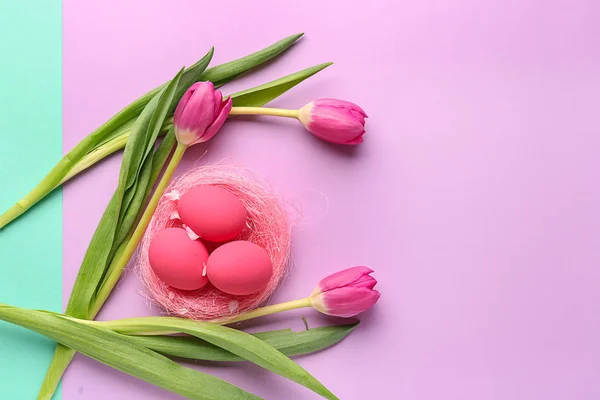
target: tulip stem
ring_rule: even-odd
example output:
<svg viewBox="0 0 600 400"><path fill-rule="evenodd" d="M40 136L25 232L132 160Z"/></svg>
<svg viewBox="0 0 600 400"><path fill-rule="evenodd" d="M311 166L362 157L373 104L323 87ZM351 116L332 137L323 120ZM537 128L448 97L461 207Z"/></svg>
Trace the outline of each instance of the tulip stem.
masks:
<svg viewBox="0 0 600 400"><path fill-rule="evenodd" d="M258 107L232 107L229 115L263 115L284 117L291 118L298 118L299 110L294 110L274 108Z"/></svg>
<svg viewBox="0 0 600 400"><path fill-rule="evenodd" d="M10 208L7 211L0 215L0 230L9 223L24 213L35 204L51 192L54 187L53 181L56 179L56 176L69 169L72 163L68 153L46 176L39 184L24 197L18 201Z"/></svg>
<svg viewBox="0 0 600 400"><path fill-rule="evenodd" d="M119 248L115 257L108 270L108 277L98 293L91 311L92 318L97 314L103 305L121 276L124 269L132 256L148 225L152 217L160 199L164 191L167 187L187 147L178 143L167 167L135 229L123 249Z"/></svg>
<svg viewBox="0 0 600 400"><path fill-rule="evenodd" d="M128 322L135 321L144 321L146 318L153 319L157 317L149 317L133 318L109 321L104 321L84 320L64 315L60 316L86 325L99 326L113 330L119 330L120 333L135 336L154 336L175 334L181 332L169 330L156 330L156 328L144 327L143 324L138 324L126 330L123 329L128 326ZM268 315L280 312L312 306L312 299L309 297L301 299L259 308L239 315L233 318L225 318L206 321L207 322L220 325L227 325Z"/></svg>
<svg viewBox="0 0 600 400"><path fill-rule="evenodd" d="M308 307L311 307L312 303L310 297L291 301L263 307L243 313L233 318L225 318L208 321L211 322L223 325L235 323L268 315L284 311Z"/></svg>

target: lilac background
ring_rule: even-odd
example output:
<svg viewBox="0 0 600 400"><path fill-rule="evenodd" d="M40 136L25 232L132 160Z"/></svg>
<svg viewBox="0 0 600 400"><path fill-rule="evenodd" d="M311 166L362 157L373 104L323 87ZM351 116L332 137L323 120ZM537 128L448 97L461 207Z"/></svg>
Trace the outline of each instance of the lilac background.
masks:
<svg viewBox="0 0 600 400"><path fill-rule="evenodd" d="M600 4L596 1L365 1L354 7L347 0L298 2L233 0L226 2L172 1L64 1L64 150L68 149L125 104L171 77L183 65L192 63L215 44L215 64L237 58L294 32L305 31L308 35L287 55L237 84L226 87L226 94L324 61L337 63L272 104L295 108L317 97L330 96L358 102L369 114L367 141L357 148L335 147L314 139L291 120L234 120L206 147L199 147L187 154L180 172L198 162L212 162L226 158L264 173L302 213L293 232L294 270L274 300L287 300L307 295L320 277L341 268L363 263L375 269L383 296L376 308L361 317L362 326L338 346L318 354L300 358L299 362L343 399L596 399L600 397L599 247L600 219L598 109L600 102ZM116 183L120 157L114 157L64 188L64 299L65 303L87 244ZM171 395L78 355L64 381L64 399L176 399ZM308 399L317 397L301 387L249 365L201 367L269 399ZM101 319L151 314L134 274L127 275L101 314ZM288 313L259 326L303 328L299 313ZM311 326L325 322L315 312L305 311Z"/></svg>

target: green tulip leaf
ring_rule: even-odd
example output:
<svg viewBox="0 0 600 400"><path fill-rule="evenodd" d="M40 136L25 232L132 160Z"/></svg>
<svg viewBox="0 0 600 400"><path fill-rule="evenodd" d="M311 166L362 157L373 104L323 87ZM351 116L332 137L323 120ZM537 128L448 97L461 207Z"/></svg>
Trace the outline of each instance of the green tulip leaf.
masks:
<svg viewBox="0 0 600 400"><path fill-rule="evenodd" d="M273 81L256 87L232 94L232 98L233 106L253 106L255 107L262 106L273 100L303 81L329 66L333 64L330 62L317 65L289 75Z"/></svg>
<svg viewBox="0 0 600 400"><path fill-rule="evenodd" d="M57 187L66 181L105 157L116 149L109 152L97 152L91 160L85 158L103 146L129 132L134 122L153 97L167 86L168 82L145 94L131 103L82 140L58 162L40 182L25 196L0 216L0 229L17 218L42 199ZM236 60L204 70L208 61L212 55L212 50L203 58L186 70L181 80L181 85L175 97L177 104L185 89L179 90L190 85L195 81L210 80L220 86L232 80L246 72L274 58L288 49L303 35L297 34L281 40L266 48Z"/></svg>
<svg viewBox="0 0 600 400"><path fill-rule="evenodd" d="M57 314L40 311L27 310L8 306L0 305L0 319L28 328L113 368L190 399L201 400L221 400L225 399L256 400L260 398L216 377L182 366L163 356L123 336L104 328L83 324L66 318Z"/></svg>
<svg viewBox="0 0 600 400"><path fill-rule="evenodd" d="M159 91L146 106L134 124L125 149L117 188L106 209L91 240L78 273L66 310L66 314L86 319L93 318L98 310L97 295L110 275L113 260L126 246L133 230L159 174L153 171L153 158L156 138L173 103L183 74L183 69L163 90ZM73 350L59 344L41 388L40 397L50 397L56 389L61 376L74 354ZM208 58L201 64L205 67L210 60L211 51L207 54ZM163 165L166 158L160 160ZM155 162L155 169L159 167ZM199 69L196 73L202 73Z"/></svg>
<svg viewBox="0 0 600 400"><path fill-rule="evenodd" d="M151 161L147 159L152 155L156 139L166 117L168 110L172 103L183 71L181 71L170 83L166 88L161 91L149 102L132 128L132 132L125 148L117 189L99 223L85 255L72 291L71 296L65 313L80 318L86 318L94 317L90 313L94 297L101 285L107 269L113 256L135 224L135 218L144 204L146 191L149 184Z"/></svg>
<svg viewBox="0 0 600 400"><path fill-rule="evenodd" d="M336 325L314 328L299 332L294 332L290 329L253 333L252 335L268 344L282 353L289 357L307 354L319 351L336 344L347 336L358 326L358 322L345 325ZM132 340L143 346L168 356L207 361L246 361L242 358L222 348L195 337L181 336L131 336Z"/></svg>
<svg viewBox="0 0 600 400"><path fill-rule="evenodd" d="M246 72L276 57L285 51L295 43L299 38L303 36L303 32L285 38L266 48L236 60L207 69L202 76L200 80L213 82L216 87L222 86Z"/></svg>
<svg viewBox="0 0 600 400"><path fill-rule="evenodd" d="M299 365L270 345L256 337L242 331L210 323L170 317L147 317L143 318L124 319L119 321L99 322L95 323L124 334L138 333L148 331L152 332L159 331L172 331L186 334L197 337L270 371L285 377L306 387L328 399L337 399L337 397Z"/></svg>

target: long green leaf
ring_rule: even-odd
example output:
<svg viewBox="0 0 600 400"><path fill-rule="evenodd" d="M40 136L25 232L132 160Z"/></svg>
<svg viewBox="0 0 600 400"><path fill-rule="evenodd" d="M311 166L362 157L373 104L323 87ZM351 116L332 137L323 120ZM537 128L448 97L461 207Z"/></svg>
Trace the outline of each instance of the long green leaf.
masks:
<svg viewBox="0 0 600 400"><path fill-rule="evenodd" d="M218 87L238 77L242 74L276 57L282 53L295 43L305 33L299 33L285 38L266 48L239 59L213 67L205 71L200 80L211 81Z"/></svg>
<svg viewBox="0 0 600 400"><path fill-rule="evenodd" d="M330 65L332 63L324 63L289 75L268 83L239 92L232 94L233 101L236 106L261 106L268 103L298 84ZM119 135L115 136L73 166L72 170L67 176L65 181L78 174L123 147L128 138L129 131L121 129ZM171 127L172 120L169 118L163 128L164 133Z"/></svg>
<svg viewBox="0 0 600 400"><path fill-rule="evenodd" d="M176 141L172 127L154 153L153 157L149 158L142 171L143 179L148 179L148 183L145 187L145 191L137 190L135 202L141 204L145 203L150 196L155 185L164 167L169 156L176 146ZM125 216L125 220L132 223L128 224L130 228L128 232L121 228L117 235L117 242L119 246L115 251L112 259L116 259L128 244L137 225L132 222L139 221L144 211L144 207L131 208ZM110 263L107 268L96 291L99 292L107 282L107 277L111 275L113 263ZM89 314L93 316L94 312Z"/></svg>
<svg viewBox="0 0 600 400"><path fill-rule="evenodd" d="M358 322L346 325L336 325L314 328L299 332L294 332L290 329L253 333L252 335L270 345L285 355L289 357L317 352L338 343L348 335L358 326ZM130 339L143 346L168 356L207 361L244 361L244 359L224 349L194 337L180 336L131 336Z"/></svg>
<svg viewBox="0 0 600 400"><path fill-rule="evenodd" d="M165 89L160 92L149 102L134 125L123 157L118 186L98 226L86 253L73 288L67 308L67 314L80 318L90 318L89 313L92 301L100 285L111 257L120 246L121 242L115 242L115 238L124 238L131 229L134 222L134 218L124 218L126 214L136 216L145 199L137 197L136 204L131 204L136 192L145 194L149 179L138 181L142 167L147 159L173 100L182 72L180 72ZM142 176L150 178L147 174ZM131 211L127 211L131 205ZM140 183L139 187L134 184Z"/></svg>
<svg viewBox="0 0 600 400"><path fill-rule="evenodd" d="M88 155L109 141L120 135L120 132L127 131L153 97L166 86L168 82L147 93L131 103L105 123L81 141L57 163L35 188L0 216L0 229L21 215L38 202L58 186L64 182L72 169ZM266 48L234 61L205 70L203 75L196 77L196 80L210 80L220 85L228 82L240 75L272 59L288 49L303 34L297 34L286 38ZM192 75L196 68L202 66L204 60L200 60L186 71L182 83L188 83L187 78ZM182 94L176 99L178 101Z"/></svg>
<svg viewBox="0 0 600 400"><path fill-rule="evenodd" d="M143 154L143 160L138 168L138 177L139 181L136 185L135 189L130 191L134 194L127 200L122 208L120 232L117 233L116 242L119 246L133 228L134 224L141 212L152 187L155 183L159 175L155 175L153 180L151 179L153 166L159 166L161 169L166 159L154 161L150 153L153 153L156 141L168 114L177 104L178 98L180 98L187 89L195 80L197 76L208 64L213 52L212 48L204 62L195 67L195 74L186 74L194 69L188 69L181 77L176 86L172 84L167 87L163 95L164 101L156 108L148 125L148 134L143 135L145 152ZM133 186L136 181L129 181L129 187ZM185 79L185 83L181 82Z"/></svg>
<svg viewBox="0 0 600 400"><path fill-rule="evenodd" d="M156 182L160 173L165 165L168 158L170 154L174 149L176 145L176 139L172 127L165 136L156 151L153 158L153 164L151 174L151 182Z"/></svg>
<svg viewBox="0 0 600 400"><path fill-rule="evenodd" d="M178 101L189 86L197 81L211 81L217 86L221 86L235 79L244 73L251 70L276 57L291 47L304 33L299 33L285 38L265 48L241 58L211 68L205 69L213 53L213 49L200 60L187 69L181 79L181 82L175 97ZM152 98L161 90L170 83L166 83L150 91L139 98L126 107L123 111L118 113L106 123L116 128L121 125L129 122L137 117ZM107 132L103 132L94 136L105 136ZM175 102L170 111L173 112L177 102ZM104 131L105 124L98 129ZM203 71L200 75L196 74L199 70Z"/></svg>
<svg viewBox="0 0 600 400"><path fill-rule="evenodd" d="M129 133L139 114L139 112L136 116L127 121L122 124L117 128L112 131L108 132L100 142L96 145L94 149L89 152L86 156L88 155L106 143L120 136L124 133Z"/></svg>
<svg viewBox="0 0 600 400"><path fill-rule="evenodd" d="M181 71L165 89L157 93L142 112L132 129L132 135L126 147L122 163L118 187L109 203L86 252L71 294L66 312L71 315L83 318L90 318L96 294L102 287L106 278L112 258L122 249L126 239L131 231L149 192L148 188L154 185L152 170L151 151L154 147L154 143L168 111L171 107L182 76ZM51 398L66 367L70 362L74 354L73 350L59 344L41 388L39 398L43 400ZM201 65L206 66L210 60L211 50ZM203 73L199 69L196 74Z"/></svg>
<svg viewBox="0 0 600 400"><path fill-rule="evenodd" d="M226 399L255 400L260 398L216 377L182 366L155 352L107 329L87 325L73 321L52 313L41 312L0 305L0 319L13 323L32 330L114 368L162 388L190 399L205 400L221 400Z"/></svg>
<svg viewBox="0 0 600 400"><path fill-rule="evenodd" d="M200 67L202 67L207 56L197 62L187 69L181 79L180 88L174 98L180 99L187 88L196 81L212 81L217 87L223 85L235 79L245 73L276 57L291 47L304 33L299 33L285 38L265 48L241 58L207 69L198 77L194 72ZM121 130L123 125L130 124L152 98L157 93L166 86L170 82L167 82L142 96L124 109L130 109L131 113L119 113L109 121L114 125L122 125L114 130ZM110 136L99 144L104 143L117 135ZM175 108L172 106L171 114ZM117 123L112 120L117 118ZM212 49L209 56L212 57ZM126 119L132 114L129 120Z"/></svg>
<svg viewBox="0 0 600 400"><path fill-rule="evenodd" d="M124 334L147 331L167 331L171 330L197 337L226 350L242 358L300 384L328 399L337 399L337 397L299 365L263 341L245 332L214 324L170 317L148 317L146 318L136 318L105 322L97 322L96 324Z"/></svg>
<svg viewBox="0 0 600 400"><path fill-rule="evenodd" d="M50 400L55 392L63 374L75 354L74 350L68 347L58 344L43 382L40 389L38 400ZM175 145L175 138L172 130L163 140L154 154L150 171L150 178L149 183L146 189L145 198L149 196L153 187L159 176L169 156ZM125 248L133 231L133 227L122 241L121 245L114 252L113 258L117 256ZM106 282L107 276L110 276L110 269L111 263L103 274L102 279L96 290L96 294L102 289ZM136 218L137 221L144 210L140 209ZM123 231L118 233L119 237L123 236Z"/></svg>
<svg viewBox="0 0 600 400"><path fill-rule="evenodd" d="M333 64L330 62L314 66L276 80L262 85L233 94L232 97L233 106L262 106L273 100L292 88L304 80Z"/></svg>

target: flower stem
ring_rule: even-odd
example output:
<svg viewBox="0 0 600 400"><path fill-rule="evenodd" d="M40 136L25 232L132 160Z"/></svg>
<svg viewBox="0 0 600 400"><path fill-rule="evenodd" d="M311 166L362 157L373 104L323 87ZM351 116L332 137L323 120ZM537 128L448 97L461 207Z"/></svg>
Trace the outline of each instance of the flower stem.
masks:
<svg viewBox="0 0 600 400"><path fill-rule="evenodd" d="M276 313L300 308L311 307L311 299L309 297L301 299L290 301L273 305L262 307L239 315L233 318L226 318L208 321L222 325L235 323L260 317Z"/></svg>
<svg viewBox="0 0 600 400"><path fill-rule="evenodd" d="M25 196L0 216L0 230L2 228L25 212L52 191L55 186L56 177L61 175L70 168L72 163L70 158L67 155L54 167L38 185Z"/></svg>
<svg viewBox="0 0 600 400"><path fill-rule="evenodd" d="M80 320L75 318L68 318L81 323L98 326L117 331L123 334L137 336L155 336L176 334L182 332L174 330L157 330L155 324L144 325L144 321L155 321L166 317L142 317L140 318L133 318L109 321ZM285 311L307 307L311 307L311 298L305 298L260 308L241 314L233 318L226 318L215 320L205 321L211 323L219 325L226 325Z"/></svg>
<svg viewBox="0 0 600 400"><path fill-rule="evenodd" d="M260 115L275 116L293 118L298 118L298 110L280 109L276 108L256 107L232 107L229 115Z"/></svg>
<svg viewBox="0 0 600 400"><path fill-rule="evenodd" d="M123 250L119 249L118 254L109 267L106 280L100 289L91 310L92 318L98 313L118 281L123 271L133 254L147 227L157 206L162 194L167 187L187 147L178 143L171 159L155 191L139 221L134 231Z"/></svg>
<svg viewBox="0 0 600 400"><path fill-rule="evenodd" d="M105 328L118 331L123 334L139 336L155 336L168 335L181 332L172 330L156 330L156 324L148 324L148 326L144 326L144 321L156 321L162 318L173 319L172 317L150 317L130 318L108 321L98 321L81 319L57 313L52 313L66 319L72 320L82 324L94 326L101 326ZM300 299L277 304L256 309L239 315L233 318L227 319L226 318L215 320L205 321L208 323L212 323L220 325L226 325L256 318L280 312L312 306L312 301L310 297ZM2 307L13 307L0 303L0 311Z"/></svg>

